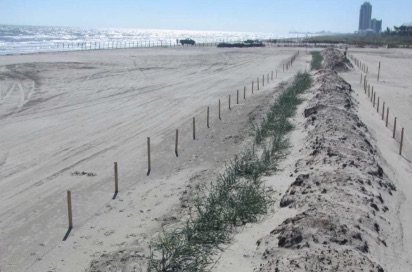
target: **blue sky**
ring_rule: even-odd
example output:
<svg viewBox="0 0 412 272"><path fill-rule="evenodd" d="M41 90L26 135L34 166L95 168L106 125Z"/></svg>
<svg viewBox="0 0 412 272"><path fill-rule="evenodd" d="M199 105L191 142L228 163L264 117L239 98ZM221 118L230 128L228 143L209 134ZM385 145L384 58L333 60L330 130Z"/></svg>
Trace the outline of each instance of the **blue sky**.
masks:
<svg viewBox="0 0 412 272"><path fill-rule="evenodd" d="M290 31L307 31L314 32L324 30L336 32L352 32L357 30L360 5L365 1L351 0L204 0L60 0L0 0L0 24L45 25L88 27L116 27L162 29L207 30L264 32L269 33L286 33ZM370 1L373 7L372 16L378 19L383 19L383 29L408 22L412 22L412 0L375 0Z"/></svg>

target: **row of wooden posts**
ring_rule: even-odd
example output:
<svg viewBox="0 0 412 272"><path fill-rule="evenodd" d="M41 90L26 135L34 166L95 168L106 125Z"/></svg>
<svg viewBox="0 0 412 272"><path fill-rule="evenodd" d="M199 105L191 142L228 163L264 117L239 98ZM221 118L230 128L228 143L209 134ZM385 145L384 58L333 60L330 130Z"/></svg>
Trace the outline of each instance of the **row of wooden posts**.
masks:
<svg viewBox="0 0 412 272"><path fill-rule="evenodd" d="M362 84L362 78L363 80L363 86L365 94L367 94L374 108L376 104L376 106L377 114L378 112L381 116L382 120L386 121L385 122L385 127L388 127L389 115L389 108L387 105L386 110L386 120L384 120L385 118L385 105L386 107L384 100L382 103L382 109L381 113L379 112L380 108L380 97L378 96L376 101L376 91L374 91L374 87L369 84L366 75L362 75L362 72L361 75L360 84ZM404 128L401 129L401 134L399 150L399 155L402 155L403 142L404 136ZM394 117L394 125L393 129L392 136L395 140L396 135L397 119L397 117Z"/></svg>
<svg viewBox="0 0 412 272"><path fill-rule="evenodd" d="M368 74L368 70L369 70L367 65L358 59L356 58L352 55L350 55L351 60L352 60L355 64L363 73ZM377 81L379 81L380 77L381 62L379 62L378 67L377 77Z"/></svg>
<svg viewBox="0 0 412 272"><path fill-rule="evenodd" d="M69 225L69 229L64 239L62 240L66 240L73 226L71 191L67 191L68 220ZM115 199L119 191L118 176L118 166L117 162L114 162L114 194L113 199ZM283 63L283 71L290 69L299 54L299 50L289 59ZM150 175L151 169L151 158L150 137L147 137L147 154L148 164L147 175ZM277 79L277 71L272 71L266 75L266 83L269 84L270 80L274 81L274 75ZM175 145L175 156L179 157L178 148L179 130L176 128ZM260 81L260 77L257 77L256 82L257 91L260 89L260 82L261 82L263 87L265 84L265 75L262 75L262 80ZM192 122L193 140L197 139L196 138L196 121L194 116ZM210 112L210 107L207 107L206 116L207 114L206 123L207 128L210 128L209 118ZM218 116L219 120L222 120L221 113L221 98L218 101ZM251 84L251 93L254 94L255 84L254 79ZM228 95L228 109L231 110L231 95ZM236 95L236 104L239 104L239 90L237 90ZM246 86L244 86L243 91L243 99L246 100Z"/></svg>

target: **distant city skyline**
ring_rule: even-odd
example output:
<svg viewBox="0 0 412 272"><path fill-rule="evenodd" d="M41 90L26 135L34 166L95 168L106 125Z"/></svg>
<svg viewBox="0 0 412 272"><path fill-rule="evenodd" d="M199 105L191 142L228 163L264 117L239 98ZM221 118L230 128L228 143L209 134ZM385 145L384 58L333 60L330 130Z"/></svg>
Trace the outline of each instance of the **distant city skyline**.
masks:
<svg viewBox="0 0 412 272"><path fill-rule="evenodd" d="M359 15L359 22L358 33L364 34L369 33L380 33L382 29L382 20L379 20L375 18L372 19L372 6L370 2L366 1L361 5Z"/></svg>
<svg viewBox="0 0 412 272"><path fill-rule="evenodd" d="M206 1L182 0L120 0L116 1L108 0L93 1L89 0L0 0L0 24L54 26L66 26L90 28L100 27L117 28L166 29L225 31L260 32L268 33L309 32L328 31L338 33L351 33L358 28L359 7L364 1L354 0L290 0L286 1L280 0L210 0ZM396 2L385 0L372 0L374 18L383 19L383 28L397 26L407 23L412 22L412 0L397 0Z"/></svg>

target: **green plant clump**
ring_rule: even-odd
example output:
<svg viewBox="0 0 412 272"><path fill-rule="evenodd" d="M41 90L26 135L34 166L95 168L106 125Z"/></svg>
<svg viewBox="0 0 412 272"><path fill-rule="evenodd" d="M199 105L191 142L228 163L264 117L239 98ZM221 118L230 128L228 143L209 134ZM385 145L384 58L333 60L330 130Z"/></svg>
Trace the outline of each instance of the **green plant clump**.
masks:
<svg viewBox="0 0 412 272"><path fill-rule="evenodd" d="M287 118L294 116L298 105L302 100L298 96L312 85L311 76L307 73L298 73L292 85L279 95L261 125L255 127L255 142L262 152L257 152L254 147L235 157L226 167L224 173L207 187L199 188L190 217L183 227L170 231L165 231L157 240L152 243L148 267L148 271L204 271L212 262L212 257L217 251L219 245L230 242L230 234L233 228L252 222L256 222L260 216L266 214L271 200L265 192L261 176L268 172L276 171L278 162L285 157L289 144L285 136L294 128Z"/></svg>
<svg viewBox="0 0 412 272"><path fill-rule="evenodd" d="M323 58L319 51L313 51L311 52L310 52L312 56L311 65L311 70L318 70L322 68L321 64L323 60Z"/></svg>

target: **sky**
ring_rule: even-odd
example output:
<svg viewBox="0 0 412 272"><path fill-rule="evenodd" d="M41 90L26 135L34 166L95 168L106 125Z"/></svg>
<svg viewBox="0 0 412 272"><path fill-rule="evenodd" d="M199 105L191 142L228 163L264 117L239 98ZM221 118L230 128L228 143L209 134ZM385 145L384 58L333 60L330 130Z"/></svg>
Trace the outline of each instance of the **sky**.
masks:
<svg viewBox="0 0 412 272"><path fill-rule="evenodd" d="M0 0L0 24L19 25L61 26L84 27L88 28L101 27L154 29L208 30L215 31L230 31L276 33L286 33L290 31L307 32L329 31L344 33L352 33L357 30L360 5L365 1L353 0L68 0ZM388 26L392 28L402 24L412 22L412 0L375 0L369 1L372 5L372 18L383 19L383 31Z"/></svg>

